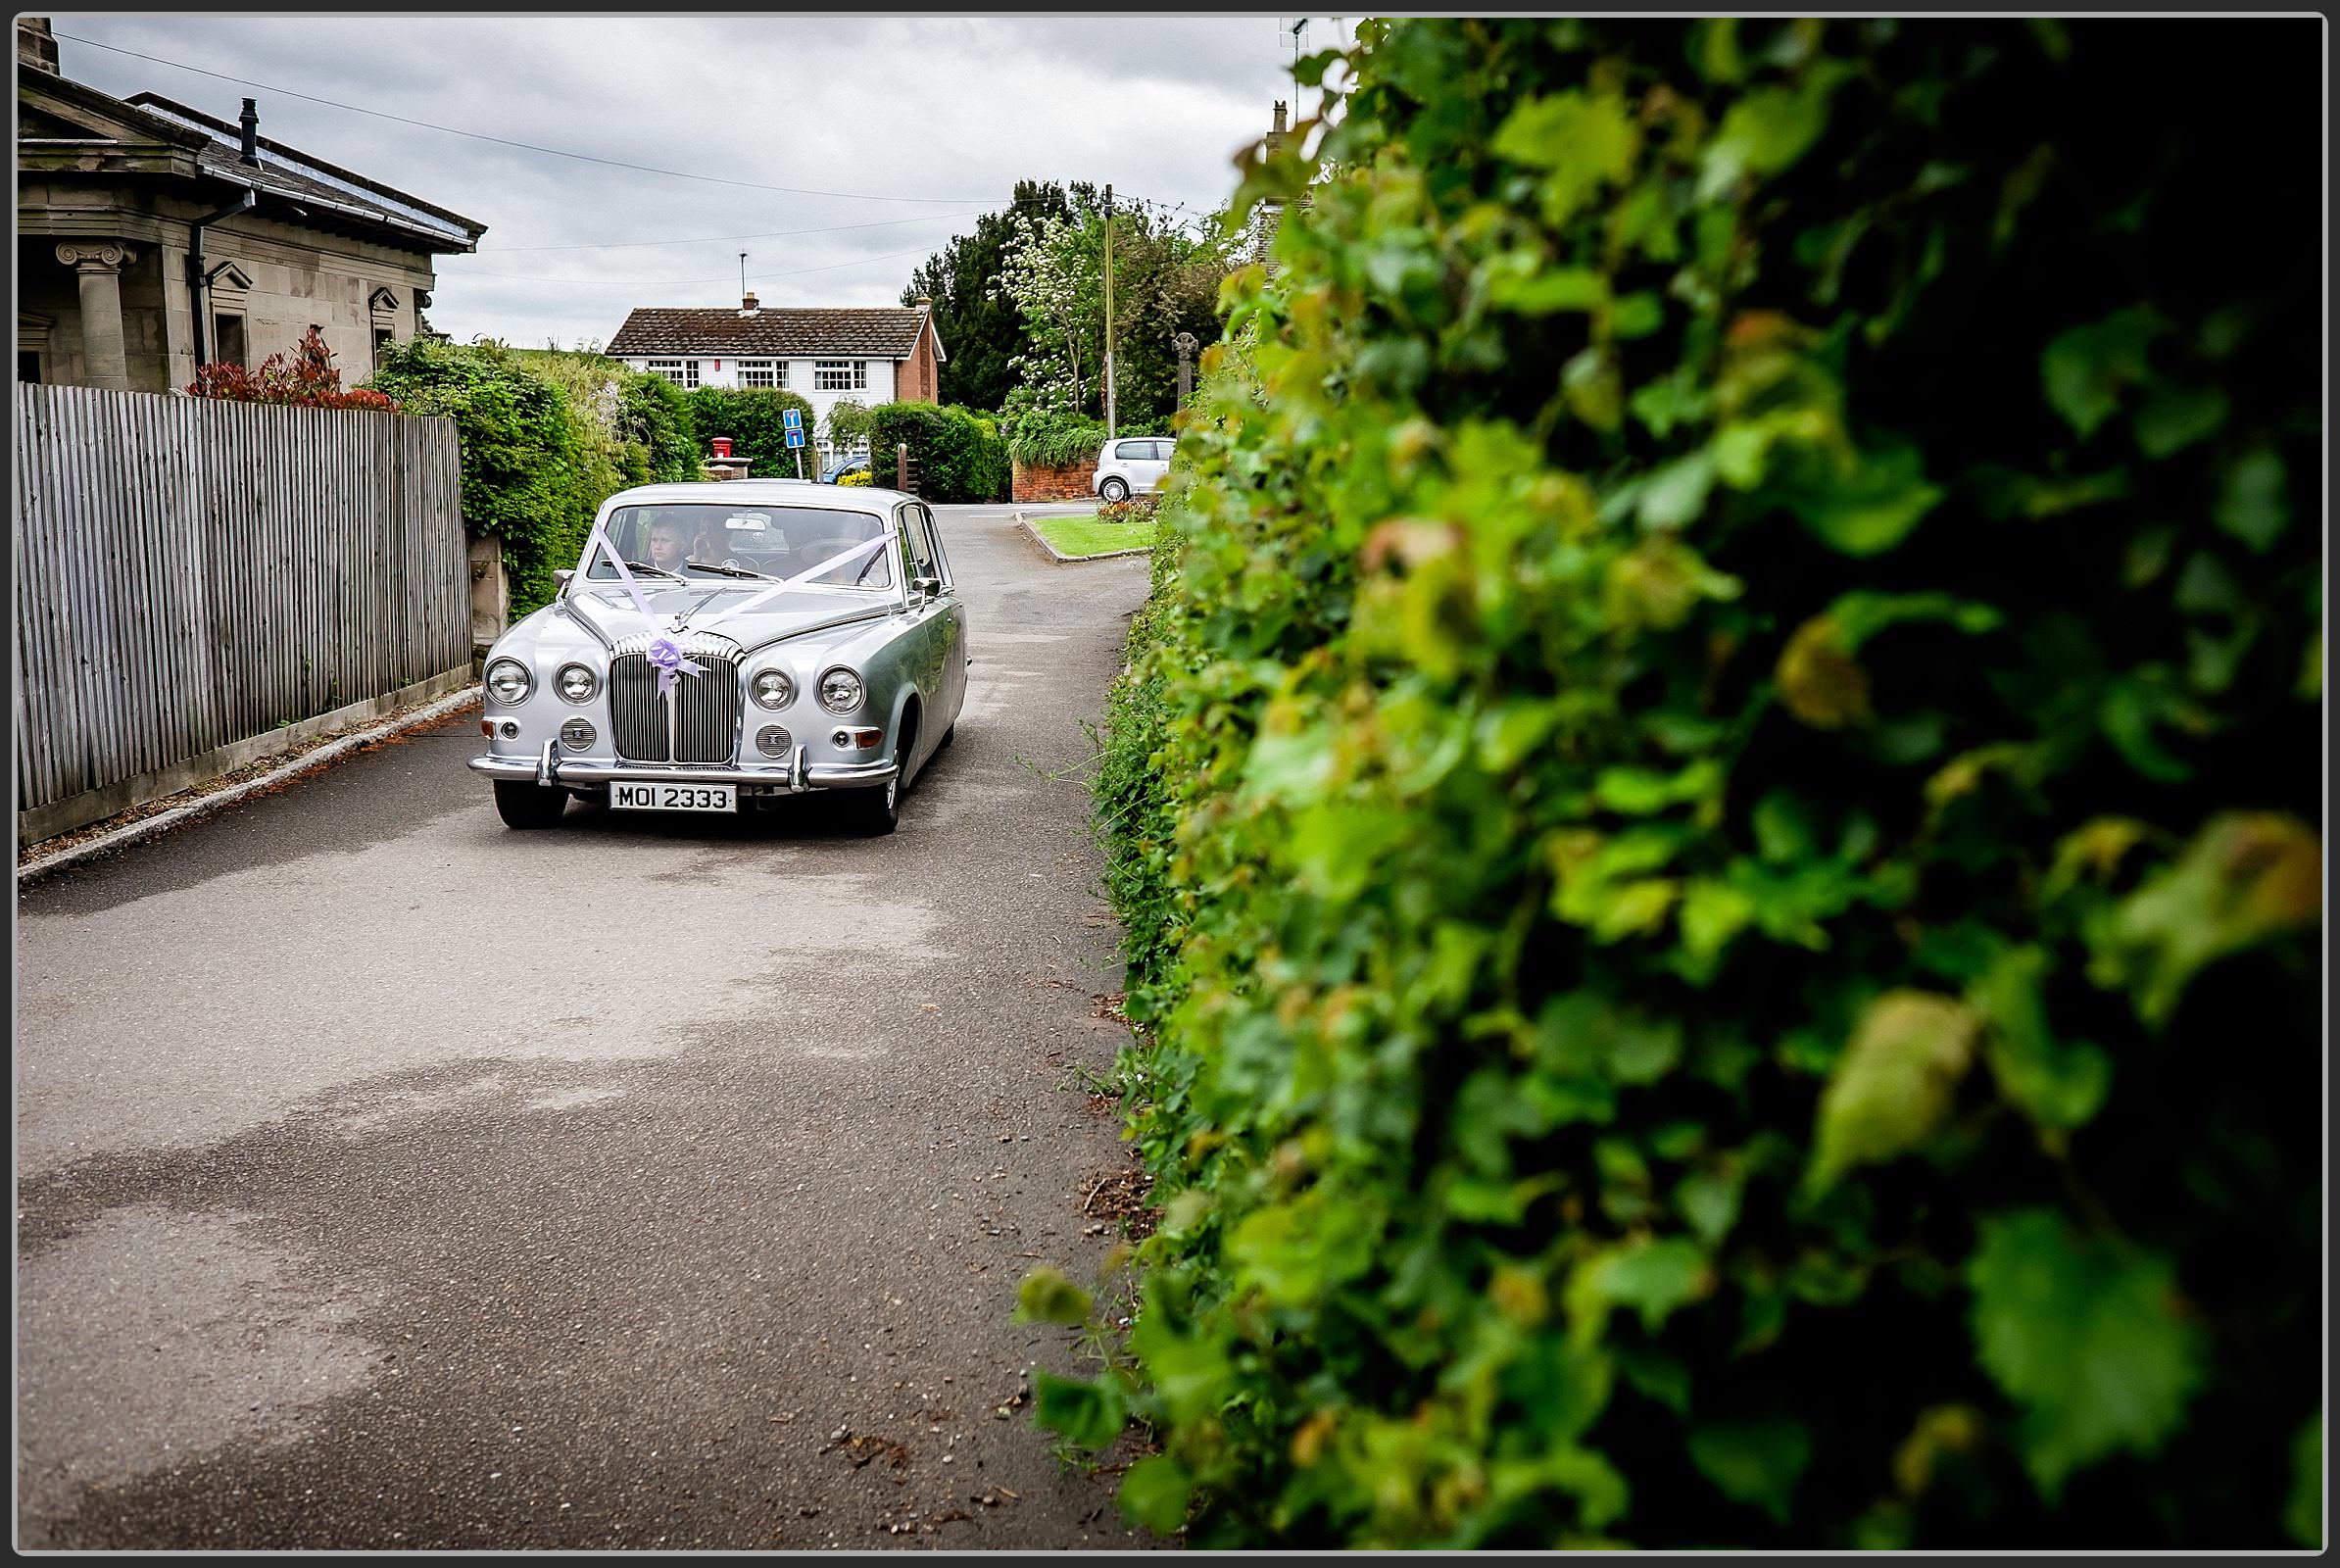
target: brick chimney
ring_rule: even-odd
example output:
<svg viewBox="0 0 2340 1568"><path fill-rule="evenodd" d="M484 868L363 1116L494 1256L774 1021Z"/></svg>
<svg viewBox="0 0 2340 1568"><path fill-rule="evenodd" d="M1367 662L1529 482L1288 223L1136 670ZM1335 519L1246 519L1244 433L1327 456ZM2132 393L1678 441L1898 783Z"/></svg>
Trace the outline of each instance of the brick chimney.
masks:
<svg viewBox="0 0 2340 1568"><path fill-rule="evenodd" d="M17 59L22 69L60 75L58 49L49 19L42 17L20 17L17 21Z"/></svg>
<svg viewBox="0 0 2340 1568"><path fill-rule="evenodd" d="M259 164L257 131L258 118L255 98L244 98L242 102L242 109L240 117L241 134L240 162L254 167Z"/></svg>

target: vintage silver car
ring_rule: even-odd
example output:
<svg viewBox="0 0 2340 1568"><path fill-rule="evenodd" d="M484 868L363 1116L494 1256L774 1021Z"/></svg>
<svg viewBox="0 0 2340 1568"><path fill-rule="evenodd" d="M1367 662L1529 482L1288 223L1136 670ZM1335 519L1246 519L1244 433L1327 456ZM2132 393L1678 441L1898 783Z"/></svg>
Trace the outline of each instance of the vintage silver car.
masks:
<svg viewBox="0 0 2340 1568"><path fill-rule="evenodd" d="M496 642L483 667L485 752L468 765L493 779L497 811L512 829L556 824L572 795L618 809L727 812L763 808L809 791L832 791L867 832L893 830L902 792L932 755L952 741L967 683L966 622L933 514L915 497L885 489L822 487L795 479L637 486L605 501L576 569L563 572L556 600L517 622Z"/></svg>

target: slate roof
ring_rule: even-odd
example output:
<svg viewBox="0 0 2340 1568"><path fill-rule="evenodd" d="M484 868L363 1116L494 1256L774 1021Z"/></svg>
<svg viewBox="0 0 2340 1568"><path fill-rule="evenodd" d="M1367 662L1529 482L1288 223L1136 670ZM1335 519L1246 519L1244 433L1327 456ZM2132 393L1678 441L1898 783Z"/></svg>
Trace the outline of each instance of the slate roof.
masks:
<svg viewBox="0 0 2340 1568"><path fill-rule="evenodd" d="M902 360L913 353L926 314L915 308L762 308L752 314L730 307L707 309L634 309L603 352L611 356L807 357L842 356Z"/></svg>
<svg viewBox="0 0 2340 1568"><path fill-rule="evenodd" d="M316 204L319 214L397 229L424 241L422 248L435 252L469 252L488 226L265 137L258 138L258 167L241 163L241 127L150 92L141 92L124 101L155 116L210 137L197 154L198 165L204 172L307 205Z"/></svg>

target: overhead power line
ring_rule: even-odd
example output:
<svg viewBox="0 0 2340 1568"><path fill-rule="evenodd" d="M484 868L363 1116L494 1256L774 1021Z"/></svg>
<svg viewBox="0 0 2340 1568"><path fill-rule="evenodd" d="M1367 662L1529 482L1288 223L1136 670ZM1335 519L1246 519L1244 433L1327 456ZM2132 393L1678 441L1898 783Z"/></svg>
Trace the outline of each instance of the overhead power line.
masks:
<svg viewBox="0 0 2340 1568"><path fill-rule="evenodd" d="M473 254L494 255L556 251L604 250L704 244L828 233L959 220L983 216L980 210L951 214L931 214L897 220L779 231L674 239L531 246L482 247Z"/></svg>
<svg viewBox="0 0 2340 1568"><path fill-rule="evenodd" d="M56 37L203 75L369 117L521 150L636 172L741 188L816 197L960 206L981 202L981 197L933 198L817 190L727 178L691 172L662 169L510 139L425 122L212 71L58 31Z"/></svg>
<svg viewBox="0 0 2340 1568"><path fill-rule="evenodd" d="M466 270L445 273L451 280L493 279L588 286L610 286L662 287L735 281L734 273L696 278L566 278L472 271ZM791 277L878 262L930 254L932 247L922 246L904 251L861 258L811 268L749 274L745 281Z"/></svg>

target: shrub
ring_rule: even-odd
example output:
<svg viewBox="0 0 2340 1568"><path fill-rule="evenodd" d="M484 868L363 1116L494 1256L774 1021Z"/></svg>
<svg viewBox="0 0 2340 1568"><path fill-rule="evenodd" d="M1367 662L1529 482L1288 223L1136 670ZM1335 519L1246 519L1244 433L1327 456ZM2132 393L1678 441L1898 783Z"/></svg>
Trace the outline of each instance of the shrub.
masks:
<svg viewBox="0 0 2340 1568"><path fill-rule="evenodd" d="M549 602L555 587L554 569L574 564L601 500L626 481L607 449L597 450L588 438L591 420L573 411L565 393L512 350L494 345L471 347L419 338L387 346L370 385L396 397L407 413L451 416L457 423L461 447L463 511L468 532L502 540L514 617Z"/></svg>
<svg viewBox="0 0 2340 1568"><path fill-rule="evenodd" d="M870 411L869 429L873 467L886 484L892 484L898 444L906 444L915 466L917 489L926 499L939 502L986 502L1005 499L1009 485L1007 450L994 420L964 409L910 402L881 405Z"/></svg>
<svg viewBox="0 0 2340 1568"><path fill-rule="evenodd" d="M1188 436L1097 786L1139 1033L1120 1071L1161 1209L1123 1367L1091 1384L1039 1381L1042 1418L1089 1443L1136 1412L1161 1444L1121 1484L1132 1517L1210 1544L2243 1547L2315 1541L2320 1510L2320 590L2316 307L2315 70L2308 32L2042 24L1457 22L1365 23L1343 116L1311 168L1303 123L1245 189L1284 202L1273 273L1240 274Z"/></svg>
<svg viewBox="0 0 2340 1568"><path fill-rule="evenodd" d="M875 480L870 468L862 467L849 470L840 475L835 482L840 486L862 487L874 486Z"/></svg>
<svg viewBox="0 0 2340 1568"><path fill-rule="evenodd" d="M378 392L362 388L343 390L330 351L317 328L310 327L289 357L282 352L268 357L257 370L225 362L201 366L186 391L194 396L264 404L397 412L398 402Z"/></svg>
<svg viewBox="0 0 2340 1568"><path fill-rule="evenodd" d="M795 392L768 388L732 388L702 386L684 393L697 436L703 444L716 437L729 437L734 455L749 461L751 477L769 478L797 477L799 473L798 450L803 451L803 477L817 477L818 452L811 445L817 426L809 401ZM797 410L807 446L792 450L786 443L784 413L791 408ZM708 455L703 448L697 458Z"/></svg>
<svg viewBox="0 0 2340 1568"><path fill-rule="evenodd" d="M1095 462L1107 439L1105 422L1059 411L1031 412L1010 424L1009 446L1012 460L1030 466L1061 466Z"/></svg>

